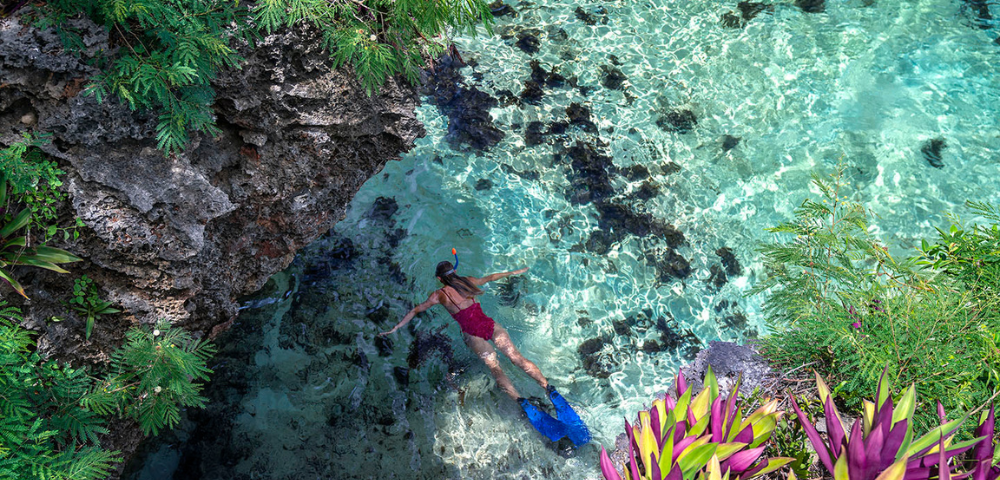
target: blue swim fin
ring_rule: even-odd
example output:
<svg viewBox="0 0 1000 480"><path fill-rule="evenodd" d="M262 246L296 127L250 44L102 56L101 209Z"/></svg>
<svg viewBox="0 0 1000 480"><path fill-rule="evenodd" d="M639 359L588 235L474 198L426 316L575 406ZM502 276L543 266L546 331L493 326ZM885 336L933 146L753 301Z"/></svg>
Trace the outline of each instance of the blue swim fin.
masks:
<svg viewBox="0 0 1000 480"><path fill-rule="evenodd" d="M554 442L559 440L567 435L566 431L567 429L566 425L542 411L530 403L524 398L519 398L519 403L527 415L530 423L535 427L537 431L549 439Z"/></svg>
<svg viewBox="0 0 1000 480"><path fill-rule="evenodd" d="M558 393L554 387L550 384L547 388L549 397L556 409L559 422L565 425L566 434L573 443L578 447L588 443L591 439L591 435L587 426L564 398Z"/></svg>

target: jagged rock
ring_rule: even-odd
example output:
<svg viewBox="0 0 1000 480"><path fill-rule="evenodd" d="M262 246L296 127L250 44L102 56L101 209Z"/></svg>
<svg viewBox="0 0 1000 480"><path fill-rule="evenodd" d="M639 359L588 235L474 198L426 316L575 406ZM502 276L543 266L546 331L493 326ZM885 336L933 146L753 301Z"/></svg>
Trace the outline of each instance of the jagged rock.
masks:
<svg viewBox="0 0 1000 480"><path fill-rule="evenodd" d="M155 148L156 113L133 112L113 97L100 104L91 96L80 95L81 85L97 73L89 63L96 51L110 48L105 30L84 20L72 20L82 30L85 47L79 57L65 52L56 33L27 26L17 16L0 21L0 131L4 142L15 140L24 129L53 133L52 142L42 149L67 173L63 178L70 201L58 207L64 216L80 218L86 224L75 244L56 244L85 259L71 266L73 277L40 270L25 271L20 277L33 301L19 302L31 327L38 330L39 353L77 364L102 359L121 343L127 324L150 324L164 317L205 337L228 328L238 309L236 298L259 289L269 277L287 266L298 249L318 238L344 217L346 207L362 183L411 146L425 131L413 113L420 100L414 88L390 79L376 96L369 97L350 70L331 70L331 61L314 32L298 29L270 35L239 52L247 60L241 69L223 70L215 79L218 137L193 134L187 151L166 158ZM107 299L126 312L98 323L90 342L84 342L82 319L47 324L45 317L64 314L63 297L48 292L72 292L72 280L83 273L94 279ZM102 439L103 447L130 454L141 435L131 434L127 425L111 424L114 435ZM0 290L5 300L16 298L5 283Z"/></svg>
<svg viewBox="0 0 1000 480"><path fill-rule="evenodd" d="M721 396L727 396L742 373L742 380L740 386L740 393L746 396L751 394L755 388L765 388L772 382L772 371L766 360L762 357L751 347L728 342L710 341L708 347L697 354L693 362L681 367L689 386L697 392L703 388L702 382L706 369L710 365L718 380Z"/></svg>
<svg viewBox="0 0 1000 480"><path fill-rule="evenodd" d="M942 152L947 146L945 139L941 137L929 140L922 145L921 150L922 155L929 165L935 168L942 168L945 166L942 158Z"/></svg>

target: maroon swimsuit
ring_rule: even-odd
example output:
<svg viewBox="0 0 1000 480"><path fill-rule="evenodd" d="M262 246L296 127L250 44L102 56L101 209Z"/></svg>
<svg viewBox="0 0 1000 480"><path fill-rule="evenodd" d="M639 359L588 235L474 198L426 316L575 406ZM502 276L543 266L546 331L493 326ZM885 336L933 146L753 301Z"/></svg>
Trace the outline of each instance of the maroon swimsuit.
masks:
<svg viewBox="0 0 1000 480"><path fill-rule="evenodd" d="M491 340L494 330L494 320L486 315L482 310L480 304L474 301L472 305L460 310L456 313L451 313L451 315L457 322L464 333L481 338L485 340ZM443 287L442 290L449 300L457 307L458 303L454 302L451 297Z"/></svg>

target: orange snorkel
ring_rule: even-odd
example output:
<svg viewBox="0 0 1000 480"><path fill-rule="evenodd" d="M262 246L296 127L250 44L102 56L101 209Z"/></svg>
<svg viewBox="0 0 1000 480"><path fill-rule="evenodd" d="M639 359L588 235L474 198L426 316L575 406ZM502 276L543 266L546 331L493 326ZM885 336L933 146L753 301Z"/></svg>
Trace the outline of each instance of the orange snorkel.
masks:
<svg viewBox="0 0 1000 480"><path fill-rule="evenodd" d="M452 255L453 253L455 259L455 263L453 269L453 271L457 271L457 269L459 265L459 259L457 255L457 252L455 248L452 248Z"/></svg>

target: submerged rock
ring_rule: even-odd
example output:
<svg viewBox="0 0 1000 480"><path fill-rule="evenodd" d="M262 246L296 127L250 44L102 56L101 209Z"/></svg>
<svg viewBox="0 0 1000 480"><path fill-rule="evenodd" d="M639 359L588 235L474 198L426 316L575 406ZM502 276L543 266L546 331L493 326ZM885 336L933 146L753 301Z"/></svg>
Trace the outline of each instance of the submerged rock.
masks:
<svg viewBox="0 0 1000 480"><path fill-rule="evenodd" d="M741 140L741 138L726 134L721 137L720 142L723 152L727 152L731 150L737 146Z"/></svg>
<svg viewBox="0 0 1000 480"><path fill-rule="evenodd" d="M524 90L521 92L520 97L523 102L534 105L539 105L544 95L544 91L539 83L531 80L525 82Z"/></svg>
<svg viewBox="0 0 1000 480"><path fill-rule="evenodd" d="M723 27L735 29L743 27L743 22L739 15L732 11L723 14L720 18L720 22Z"/></svg>
<svg viewBox="0 0 1000 480"><path fill-rule="evenodd" d="M524 52L530 54L536 54L540 49L540 41L537 36L539 32L535 31L525 31L518 34L515 46Z"/></svg>
<svg viewBox="0 0 1000 480"><path fill-rule="evenodd" d="M589 108L577 102L573 102L566 108L566 112L571 124L579 126L586 132L594 133L597 131L597 127L591 119L591 112Z"/></svg>
<svg viewBox="0 0 1000 480"><path fill-rule="evenodd" d="M672 248L668 248L662 255L655 256L652 260L655 265L657 273L657 278L660 282L665 283L669 282L674 278L685 280L692 273L692 269L689 261L679 254Z"/></svg>
<svg viewBox="0 0 1000 480"><path fill-rule="evenodd" d="M436 62L433 71L426 71L422 93L428 97L429 102L437 106L440 112L449 118L448 132L445 138L452 147L457 149L468 147L477 150L485 150L499 143L504 137L504 133L495 126L490 110L500 105L496 99L474 86L466 86L459 70L463 65L455 58L446 54Z"/></svg>
<svg viewBox="0 0 1000 480"><path fill-rule="evenodd" d="M825 10L825 0L795 0L795 5L800 8L805 12L810 13L823 13Z"/></svg>
<svg viewBox="0 0 1000 480"><path fill-rule="evenodd" d="M615 359L611 353L602 351L609 340L602 337L597 337L584 341L578 348L578 353L580 354L583 365L588 374L597 378L606 378L620 369L620 363Z"/></svg>
<svg viewBox="0 0 1000 480"><path fill-rule="evenodd" d="M990 12L988 0L963 0L967 7L976 15L978 20L977 24L980 29L987 29L991 28L993 18Z"/></svg>
<svg viewBox="0 0 1000 480"><path fill-rule="evenodd" d="M544 143L543 133L544 124L539 121L533 121L528 123L524 136L525 144L528 146L535 146Z"/></svg>
<svg viewBox="0 0 1000 480"><path fill-rule="evenodd" d="M476 183L474 187L476 191L490 190L493 186L493 181L487 178L480 178Z"/></svg>
<svg viewBox="0 0 1000 480"><path fill-rule="evenodd" d="M725 267L727 275L734 276L738 276L742 274L742 268L735 255L731 249L727 247L721 247L715 252L721 259L721 263Z"/></svg>
<svg viewBox="0 0 1000 480"><path fill-rule="evenodd" d="M665 115L658 118L656 122L657 126L666 131L683 134L688 133L697 125L697 119L692 111L684 109L669 112Z"/></svg>
<svg viewBox="0 0 1000 480"><path fill-rule="evenodd" d="M497 0L489 4L490 11L494 17L508 16L515 17L519 14L511 6L505 3L501 0Z"/></svg>
<svg viewBox="0 0 1000 480"><path fill-rule="evenodd" d="M921 152L929 165L935 168L942 168L945 166L942 158L942 152L947 146L946 142L944 138L939 137L934 139L929 140L922 145Z"/></svg>
<svg viewBox="0 0 1000 480"><path fill-rule="evenodd" d="M656 320L656 327L659 332L663 350L679 352L683 358L690 359L695 357L702 347L702 343L690 329L684 329L680 328L672 317L662 317Z"/></svg>
<svg viewBox="0 0 1000 480"><path fill-rule="evenodd" d="M717 290L722 288L728 281L728 279L725 271L719 264L714 264L710 266L710 275L706 282Z"/></svg>
<svg viewBox="0 0 1000 480"><path fill-rule="evenodd" d="M599 18L599 16L586 11L581 7L577 7L574 13L577 19L583 22L588 25L596 25L598 22L606 24L607 22L607 18L603 16Z"/></svg>
<svg viewBox="0 0 1000 480"><path fill-rule="evenodd" d="M450 338L442 334L436 333L430 333L420 330L416 330L414 339L410 346L409 354L407 360L410 369L414 369L418 368L432 358L436 354L440 355L441 359L449 366L449 372L454 363L453 358L453 351Z"/></svg>
<svg viewBox="0 0 1000 480"><path fill-rule="evenodd" d="M603 66L602 64L601 69L603 73L602 84L605 88L615 90L621 90L623 85L627 78L619 68L611 66Z"/></svg>
<svg viewBox="0 0 1000 480"><path fill-rule="evenodd" d="M766 11L773 13L774 9L774 5L756 2L743 1L738 3L737 8L740 10L744 25L753 19L762 12Z"/></svg>

